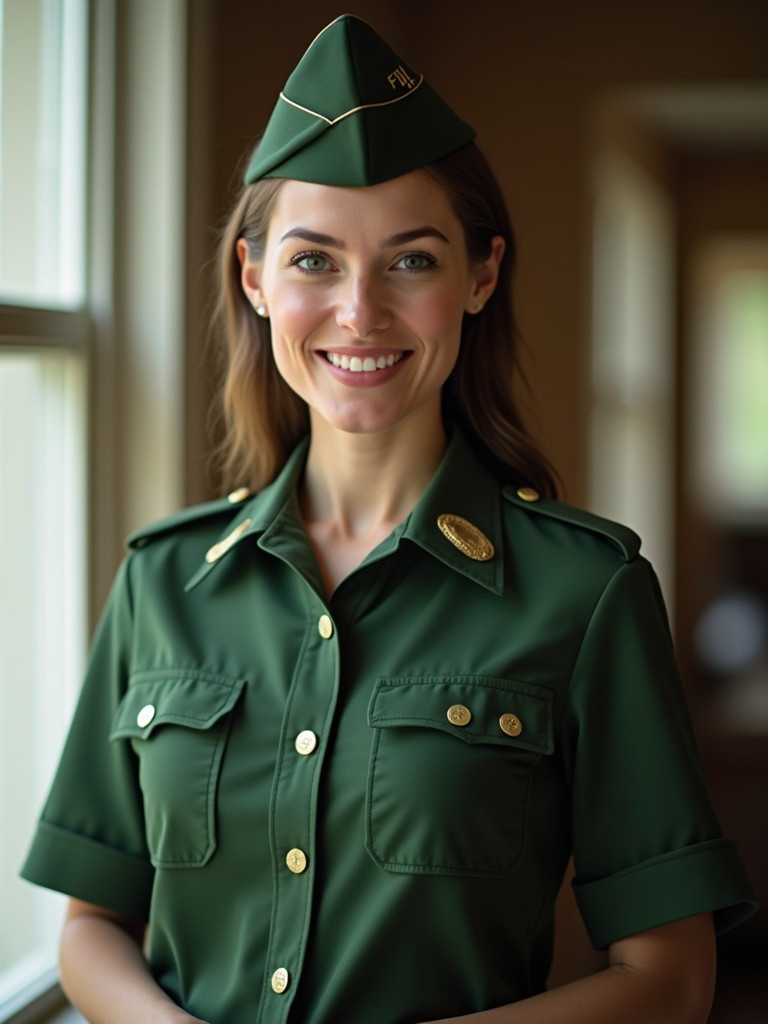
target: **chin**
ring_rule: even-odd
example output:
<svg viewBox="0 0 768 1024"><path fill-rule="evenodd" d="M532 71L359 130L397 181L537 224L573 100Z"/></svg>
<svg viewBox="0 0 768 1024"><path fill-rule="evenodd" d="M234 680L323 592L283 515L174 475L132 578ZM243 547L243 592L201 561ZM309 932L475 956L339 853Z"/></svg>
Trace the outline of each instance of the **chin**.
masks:
<svg viewBox="0 0 768 1024"><path fill-rule="evenodd" d="M354 410L350 409L345 411L336 410L328 414L318 413L318 417L329 427L344 433L367 435L383 433L389 431L402 419L394 414L391 409L382 410L358 409Z"/></svg>

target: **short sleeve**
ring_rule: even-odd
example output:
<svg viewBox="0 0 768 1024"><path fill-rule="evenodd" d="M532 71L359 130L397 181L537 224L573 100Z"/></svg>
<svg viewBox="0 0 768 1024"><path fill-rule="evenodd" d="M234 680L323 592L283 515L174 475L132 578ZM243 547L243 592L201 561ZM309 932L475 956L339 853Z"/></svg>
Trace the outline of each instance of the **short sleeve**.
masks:
<svg viewBox="0 0 768 1024"><path fill-rule="evenodd" d="M725 930L750 915L757 901L734 844L723 837L710 798L675 660L665 609L656 577L648 563L639 557L618 569L603 592L584 637L571 680L565 740L571 770L575 893L591 939L598 949L628 935L703 912L714 911L718 930Z"/></svg>
<svg viewBox="0 0 768 1024"><path fill-rule="evenodd" d="M129 744L109 742L113 716L126 687L129 671L133 619L131 601L128 558L119 571L94 638L82 691L56 774L21 873L29 881L142 920L147 919L153 876L145 839L143 812L136 760Z"/></svg>

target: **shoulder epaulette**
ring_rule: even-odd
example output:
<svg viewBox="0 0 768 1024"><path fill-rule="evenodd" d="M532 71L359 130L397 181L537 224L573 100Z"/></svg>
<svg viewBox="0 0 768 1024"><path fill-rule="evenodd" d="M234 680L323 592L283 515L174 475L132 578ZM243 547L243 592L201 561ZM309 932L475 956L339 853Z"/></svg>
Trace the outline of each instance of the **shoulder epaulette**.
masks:
<svg viewBox="0 0 768 1024"><path fill-rule="evenodd" d="M193 523L197 523L227 514L231 515L236 507L242 504L252 493L246 488L240 488L224 498L188 507L176 513L158 520L132 533L126 540L126 545L129 549L137 550L153 540Z"/></svg>
<svg viewBox="0 0 768 1024"><path fill-rule="evenodd" d="M508 486L503 489L505 499L533 513L549 517L592 532L613 543L621 552L625 560L629 561L638 555L641 544L640 538L632 529L614 521L552 499L543 498L532 488L516 488Z"/></svg>

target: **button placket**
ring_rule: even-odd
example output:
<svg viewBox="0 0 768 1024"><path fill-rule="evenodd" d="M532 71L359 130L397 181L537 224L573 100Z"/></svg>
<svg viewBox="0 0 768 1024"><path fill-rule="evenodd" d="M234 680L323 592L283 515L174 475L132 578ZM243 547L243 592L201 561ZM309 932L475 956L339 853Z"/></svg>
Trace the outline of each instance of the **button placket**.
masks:
<svg viewBox="0 0 768 1024"><path fill-rule="evenodd" d="M338 639L332 619L313 594L314 613L309 621L286 704L282 742L275 775L270 826L272 851L276 872L265 984L258 1019L261 1024L282 1024L288 1014L300 975L310 925L311 891L315 881L314 860L317 796L325 752L321 738L325 735L336 706L339 672ZM315 728L305 728L310 720Z"/></svg>

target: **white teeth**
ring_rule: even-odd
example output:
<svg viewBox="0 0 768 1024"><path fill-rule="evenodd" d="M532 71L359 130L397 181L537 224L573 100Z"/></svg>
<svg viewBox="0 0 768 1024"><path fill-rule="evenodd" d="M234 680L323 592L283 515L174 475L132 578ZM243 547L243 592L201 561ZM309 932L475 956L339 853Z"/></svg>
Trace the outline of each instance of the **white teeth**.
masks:
<svg viewBox="0 0 768 1024"><path fill-rule="evenodd" d="M381 356L375 359L371 357L361 358L357 356L338 355L338 353L326 352L326 358L334 366L353 372L373 372L393 366L403 358L403 353Z"/></svg>

